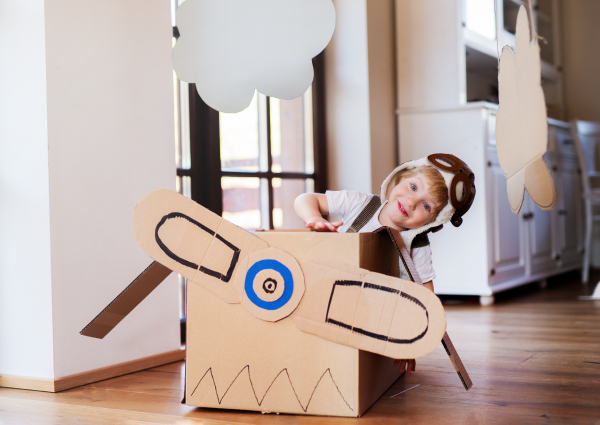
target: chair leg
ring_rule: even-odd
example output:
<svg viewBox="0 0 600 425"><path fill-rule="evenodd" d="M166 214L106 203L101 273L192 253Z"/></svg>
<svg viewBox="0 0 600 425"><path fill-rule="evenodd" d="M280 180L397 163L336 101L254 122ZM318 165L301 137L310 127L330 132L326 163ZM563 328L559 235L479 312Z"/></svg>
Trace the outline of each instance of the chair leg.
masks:
<svg viewBox="0 0 600 425"><path fill-rule="evenodd" d="M588 283L589 273L591 254L591 245L593 225L592 206L590 201L586 201L586 225L585 232L584 253L584 257L582 273L582 283Z"/></svg>

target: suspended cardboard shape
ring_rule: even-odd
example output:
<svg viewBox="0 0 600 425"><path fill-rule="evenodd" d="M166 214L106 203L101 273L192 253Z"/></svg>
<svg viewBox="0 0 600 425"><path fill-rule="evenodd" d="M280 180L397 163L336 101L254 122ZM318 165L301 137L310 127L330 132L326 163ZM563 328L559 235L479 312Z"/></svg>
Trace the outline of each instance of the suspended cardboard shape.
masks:
<svg viewBox="0 0 600 425"><path fill-rule="evenodd" d="M500 165L507 179L508 197L511 209L515 214L520 211L526 189L534 202L544 209L550 209L555 206L557 198L553 178L543 158L547 150L548 138L548 128L545 99L541 84L541 66L539 45L530 19L532 15L521 5L517 19L515 52L508 46L503 47L499 70L499 105L496 124L496 143Z"/></svg>
<svg viewBox="0 0 600 425"><path fill-rule="evenodd" d="M284 99L291 99L301 96L309 87L313 79L312 59L326 47L332 37L335 26L335 10L331 0L187 0L178 8L176 19L180 36L173 50L173 63L175 71L181 80L195 84L200 97L211 107L222 112L237 113L248 107L256 90L268 96Z"/></svg>

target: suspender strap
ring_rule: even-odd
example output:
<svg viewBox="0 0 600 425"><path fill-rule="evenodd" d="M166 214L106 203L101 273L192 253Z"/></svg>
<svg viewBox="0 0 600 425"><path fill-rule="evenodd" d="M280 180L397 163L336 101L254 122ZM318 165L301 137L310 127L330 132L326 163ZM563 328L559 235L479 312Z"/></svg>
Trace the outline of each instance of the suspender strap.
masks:
<svg viewBox="0 0 600 425"><path fill-rule="evenodd" d="M346 231L346 233L358 233L369 221L381 206L380 196L374 195L350 226ZM416 236L413 240L411 248L422 247L426 246L430 244L427 234L425 233Z"/></svg>
<svg viewBox="0 0 600 425"><path fill-rule="evenodd" d="M381 201L379 196L374 195L370 200L363 210L361 211L357 217L346 231L346 233L358 233L369 221L373 216L377 210L381 207Z"/></svg>

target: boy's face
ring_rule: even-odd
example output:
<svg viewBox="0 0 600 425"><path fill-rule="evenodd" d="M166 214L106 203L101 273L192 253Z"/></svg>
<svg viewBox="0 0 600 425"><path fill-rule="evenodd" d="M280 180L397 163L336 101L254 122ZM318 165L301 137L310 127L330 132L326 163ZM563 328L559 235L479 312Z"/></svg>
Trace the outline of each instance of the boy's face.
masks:
<svg viewBox="0 0 600 425"><path fill-rule="evenodd" d="M388 203L382 212L387 215L388 223L381 223L389 225L392 224L400 230L411 229L415 229L434 221L437 206L429 192L430 184L430 180L421 173L413 177L404 178L400 183L393 188L388 197Z"/></svg>

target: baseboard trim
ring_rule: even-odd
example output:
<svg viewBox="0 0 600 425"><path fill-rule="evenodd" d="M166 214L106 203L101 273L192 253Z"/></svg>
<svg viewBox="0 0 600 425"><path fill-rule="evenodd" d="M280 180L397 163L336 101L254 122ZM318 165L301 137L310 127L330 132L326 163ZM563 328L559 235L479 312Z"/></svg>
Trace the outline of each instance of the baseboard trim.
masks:
<svg viewBox="0 0 600 425"><path fill-rule="evenodd" d="M50 392L58 392L83 385L108 379L146 369L178 361L185 359L185 350L176 350L164 353L139 359L81 373L59 378L55 380L30 378L6 375L0 375L0 387L4 387L31 390Z"/></svg>
<svg viewBox="0 0 600 425"><path fill-rule="evenodd" d="M37 391L54 392L54 380L49 379L45 379L31 378L7 375L0 375L0 387L33 390Z"/></svg>

